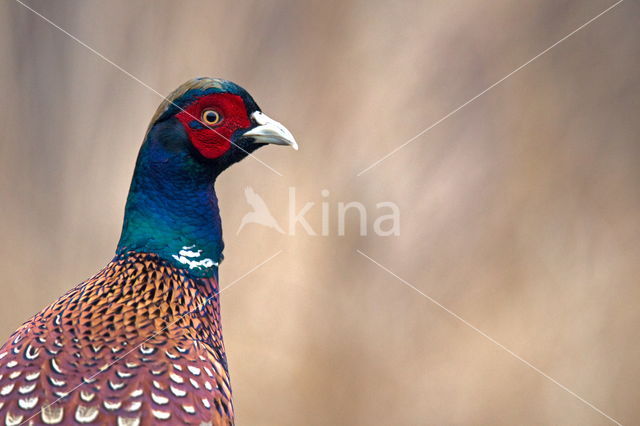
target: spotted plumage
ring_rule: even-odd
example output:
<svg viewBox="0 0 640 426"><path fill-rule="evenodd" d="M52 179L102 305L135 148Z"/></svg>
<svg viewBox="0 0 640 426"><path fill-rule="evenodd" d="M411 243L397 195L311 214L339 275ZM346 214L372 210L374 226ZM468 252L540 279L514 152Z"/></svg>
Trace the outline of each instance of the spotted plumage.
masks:
<svg viewBox="0 0 640 426"><path fill-rule="evenodd" d="M114 259L96 275L72 289L21 326L0 349L0 421L7 425L28 424L90 424L137 425L170 424L233 425L234 413L220 318L218 268L223 249L218 203L212 183L220 172L266 143L295 145L293 138L282 126L271 120L267 123L254 101L244 90L230 82L214 79L196 79L185 83L160 105L150 125L139 155L127 203L122 235Z"/></svg>

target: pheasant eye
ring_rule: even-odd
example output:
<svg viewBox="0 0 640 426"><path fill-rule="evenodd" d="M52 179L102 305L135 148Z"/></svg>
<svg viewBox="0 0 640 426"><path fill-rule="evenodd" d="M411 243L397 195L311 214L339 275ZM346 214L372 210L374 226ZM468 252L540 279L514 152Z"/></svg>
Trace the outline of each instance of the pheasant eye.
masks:
<svg viewBox="0 0 640 426"><path fill-rule="evenodd" d="M208 125L214 125L218 124L221 120L221 118L220 114L216 111L211 109L208 109L203 111L202 116L202 122Z"/></svg>

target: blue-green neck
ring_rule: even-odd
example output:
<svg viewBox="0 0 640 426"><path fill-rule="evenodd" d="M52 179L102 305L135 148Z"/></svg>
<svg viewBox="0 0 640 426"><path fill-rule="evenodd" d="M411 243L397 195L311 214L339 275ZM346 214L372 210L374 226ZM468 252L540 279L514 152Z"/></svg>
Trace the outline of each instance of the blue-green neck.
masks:
<svg viewBox="0 0 640 426"><path fill-rule="evenodd" d="M116 254L130 252L153 253L196 276L217 277L218 265L222 258L223 247L221 222L216 194L214 188L215 172L211 165L194 157L189 149L189 144L182 128L171 121L158 124L152 128L140 150L126 205L123 228Z"/></svg>

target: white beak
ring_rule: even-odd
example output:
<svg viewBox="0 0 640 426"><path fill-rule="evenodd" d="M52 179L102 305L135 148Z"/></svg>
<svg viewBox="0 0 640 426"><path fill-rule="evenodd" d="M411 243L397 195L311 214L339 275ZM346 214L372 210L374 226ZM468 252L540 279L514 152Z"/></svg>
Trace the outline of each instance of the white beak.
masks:
<svg viewBox="0 0 640 426"><path fill-rule="evenodd" d="M252 114L251 115L252 120L259 125L243 134L243 137L249 137L253 138L255 143L264 143L280 145L290 145L294 150L298 150L298 146L291 132L278 122L272 119L262 112L257 111Z"/></svg>

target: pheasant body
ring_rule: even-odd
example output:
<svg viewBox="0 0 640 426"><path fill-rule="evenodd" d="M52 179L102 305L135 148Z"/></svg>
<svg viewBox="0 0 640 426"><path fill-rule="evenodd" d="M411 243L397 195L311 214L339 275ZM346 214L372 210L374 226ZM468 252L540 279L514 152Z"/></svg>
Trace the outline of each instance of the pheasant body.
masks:
<svg viewBox="0 0 640 426"><path fill-rule="evenodd" d="M136 424L141 421L151 424L160 420L168 420L175 424L222 424L233 415L227 366L221 331L217 283L211 279L193 278L154 255L132 253L119 256L95 276L71 290L18 329L0 351L2 365L0 372L3 378L0 399L3 411L17 423L35 416L32 420L45 423L92 422L99 424Z"/></svg>
<svg viewBox="0 0 640 426"><path fill-rule="evenodd" d="M81 283L23 324L0 349L0 421L7 425L28 424L92 424L129 426L165 424L233 425L234 417L228 369L222 335L219 299L218 269L223 249L221 221L213 183L221 172L266 143L297 146L289 131L262 113L246 91L233 83L219 79L199 78L184 83L161 104L152 120L139 153L125 210L123 229L115 258L95 276Z"/></svg>

